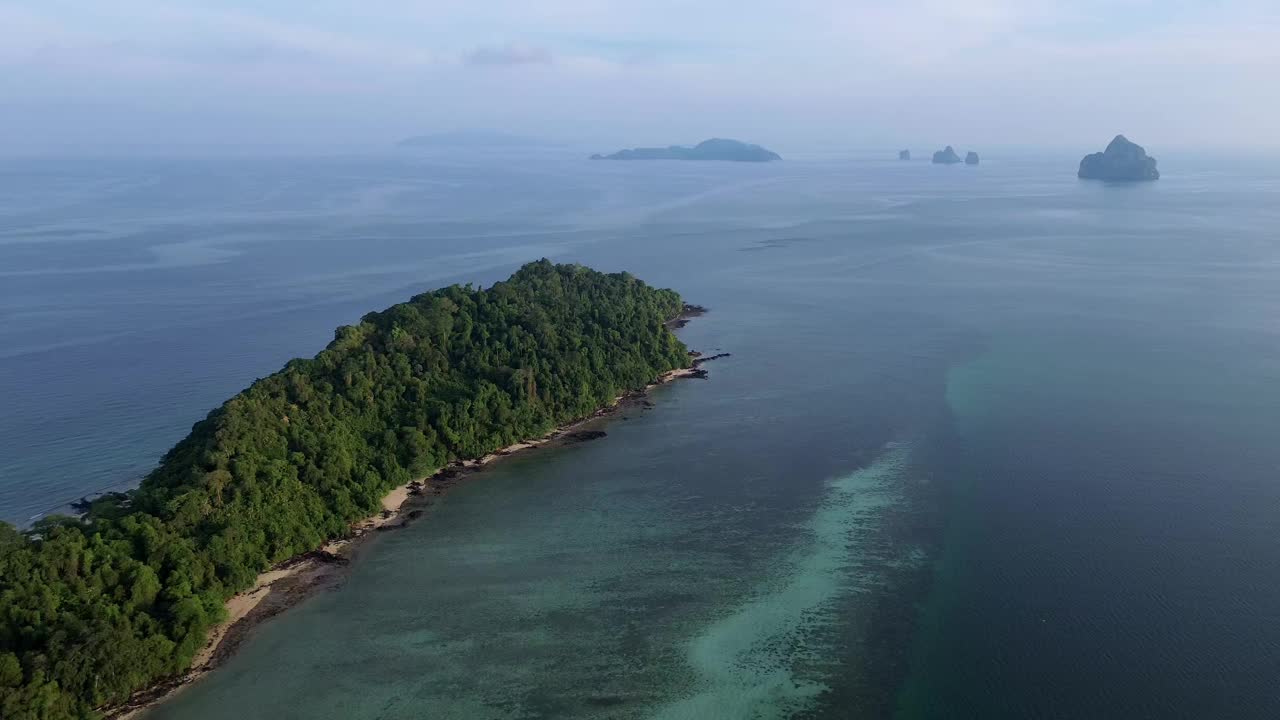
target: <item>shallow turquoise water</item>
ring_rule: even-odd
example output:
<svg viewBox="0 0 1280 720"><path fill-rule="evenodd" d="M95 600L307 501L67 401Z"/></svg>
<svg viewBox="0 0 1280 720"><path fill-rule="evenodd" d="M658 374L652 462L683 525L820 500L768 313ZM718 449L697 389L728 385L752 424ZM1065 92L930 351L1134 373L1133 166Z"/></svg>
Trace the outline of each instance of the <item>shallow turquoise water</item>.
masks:
<svg viewBox="0 0 1280 720"><path fill-rule="evenodd" d="M695 674L694 693L658 708L651 717L665 719L692 718L789 717L816 706L820 696L831 689L817 673L806 678L805 663L819 663L834 654L834 644L824 637L841 619L835 611L835 601L844 594L866 592L874 587L875 577L850 572L868 549L862 541L869 524L877 523L886 507L902 501L900 486L910 458L908 447L886 448L872 464L831 481L794 551L779 559L769 576L754 587L743 604L716 620L687 642L686 660Z"/></svg>

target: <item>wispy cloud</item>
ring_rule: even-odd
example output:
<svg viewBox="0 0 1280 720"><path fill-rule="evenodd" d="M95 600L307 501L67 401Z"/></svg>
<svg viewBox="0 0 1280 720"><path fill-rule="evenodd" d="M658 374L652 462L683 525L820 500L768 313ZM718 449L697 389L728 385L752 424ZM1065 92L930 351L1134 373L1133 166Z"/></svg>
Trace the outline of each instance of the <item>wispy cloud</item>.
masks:
<svg viewBox="0 0 1280 720"><path fill-rule="evenodd" d="M465 65L477 67L494 67L550 64L553 60L553 55L548 49L538 46L515 44L506 44L499 46L482 46L464 53L462 60Z"/></svg>

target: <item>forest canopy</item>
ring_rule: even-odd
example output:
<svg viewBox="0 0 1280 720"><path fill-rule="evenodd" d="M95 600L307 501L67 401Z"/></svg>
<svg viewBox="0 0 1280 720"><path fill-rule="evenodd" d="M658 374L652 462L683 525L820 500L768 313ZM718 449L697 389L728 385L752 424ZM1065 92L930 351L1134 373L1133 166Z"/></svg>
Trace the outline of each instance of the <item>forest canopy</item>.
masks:
<svg viewBox="0 0 1280 720"><path fill-rule="evenodd" d="M663 372L689 364L687 350L664 323L682 310L679 294L650 287L626 273L612 274L540 260L487 289L457 285L422 294L336 330L334 340L314 358L292 360L280 371L258 380L197 423L135 490L97 499L81 518L47 517L24 532L0 522L0 717L12 720L55 720L97 717L97 709L124 701L135 691L187 669L232 595L251 586L260 571L349 532L352 523L375 513L385 493L452 461L475 458L596 411L626 390L640 388Z"/></svg>

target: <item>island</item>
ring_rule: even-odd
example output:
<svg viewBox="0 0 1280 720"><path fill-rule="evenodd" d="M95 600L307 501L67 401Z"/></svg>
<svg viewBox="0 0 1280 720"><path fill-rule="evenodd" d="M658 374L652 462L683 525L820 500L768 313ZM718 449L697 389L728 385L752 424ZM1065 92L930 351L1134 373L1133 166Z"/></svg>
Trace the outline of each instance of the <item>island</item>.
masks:
<svg viewBox="0 0 1280 720"><path fill-rule="evenodd" d="M966 156L964 161L966 165L978 165L980 161L979 155L975 152L969 151Z"/></svg>
<svg viewBox="0 0 1280 720"><path fill-rule="evenodd" d="M707 161L765 162L781 160L781 156L758 145L744 143L736 140L715 138L704 141L691 148L683 146L671 146L663 148L638 148L622 150L609 155L596 154L591 156L591 160L674 160Z"/></svg>
<svg viewBox="0 0 1280 720"><path fill-rule="evenodd" d="M944 150L938 151L933 154L932 161L935 164L957 164L963 162L952 146L947 145Z"/></svg>
<svg viewBox="0 0 1280 720"><path fill-rule="evenodd" d="M911 154L909 149L904 149L899 151L898 155L898 159L904 161L911 160Z"/></svg>
<svg viewBox="0 0 1280 720"><path fill-rule="evenodd" d="M1147 155L1143 147L1132 142L1122 134L1116 136L1108 145L1103 152L1086 155L1081 161L1077 176L1082 179L1096 179L1117 182L1151 181L1159 179L1160 174L1157 168L1157 160Z"/></svg>
<svg viewBox="0 0 1280 720"><path fill-rule="evenodd" d="M457 285L424 293L336 330L333 342L311 359L294 359L212 410L133 490L90 501L82 517L50 516L23 531L0 521L0 715L9 720L71 720L117 714L135 692L181 678L194 661L205 662L212 631L237 612L232 597L254 601L269 568L280 575L305 562L337 562L326 544L395 512L388 499L405 500L440 470L507 453L514 446L612 406L618 398L667 376L699 374L698 363L671 331L684 311L696 314L674 291L654 288L626 273L605 274L583 267L540 260L488 288ZM587 441L602 434L586 432L569 440Z"/></svg>

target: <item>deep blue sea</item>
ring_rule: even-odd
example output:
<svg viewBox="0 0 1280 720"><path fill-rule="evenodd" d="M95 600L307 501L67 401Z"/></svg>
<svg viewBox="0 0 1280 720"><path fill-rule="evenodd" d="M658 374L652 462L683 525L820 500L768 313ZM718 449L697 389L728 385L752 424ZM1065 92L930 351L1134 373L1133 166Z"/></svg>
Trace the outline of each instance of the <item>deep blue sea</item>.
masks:
<svg viewBox="0 0 1280 720"><path fill-rule="evenodd" d="M491 283L537 257L630 272L711 309L679 332L693 349L729 352L705 381L685 381L653 391L654 408L613 418L602 441L505 460L451 491L419 522L363 547L347 582L259 628L227 665L148 715L156 719L396 720L414 718L1103 718L1280 718L1280 196L1276 163L1155 152L1165 175L1158 183L1125 187L1076 180L1077 154L1034 156L986 151L980 167L943 167L876 157L802 158L772 164L591 162L558 150L498 158L443 154L321 158L29 159L0 164L0 518L21 524L92 492L129 487L204 414L250 382L326 345L335 327L427 289L454 282Z"/></svg>

